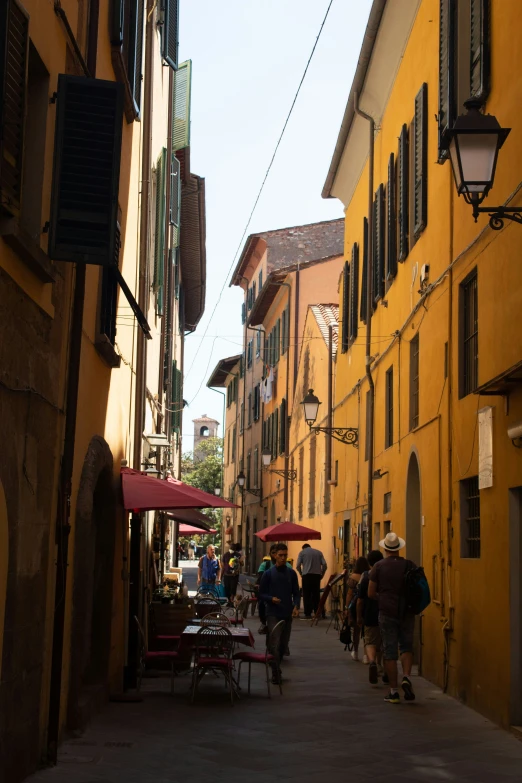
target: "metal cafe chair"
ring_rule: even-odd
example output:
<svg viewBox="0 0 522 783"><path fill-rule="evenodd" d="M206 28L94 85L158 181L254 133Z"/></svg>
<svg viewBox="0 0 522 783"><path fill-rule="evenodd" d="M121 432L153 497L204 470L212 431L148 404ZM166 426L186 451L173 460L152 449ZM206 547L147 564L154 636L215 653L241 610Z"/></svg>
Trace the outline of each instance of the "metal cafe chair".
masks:
<svg viewBox="0 0 522 783"><path fill-rule="evenodd" d="M133 616L137 625L140 643L138 667L137 690L139 692L141 688L141 684L144 672L147 662L158 661L165 661L170 663L171 673L171 695L174 695L174 687L175 665L179 657L179 653L171 650L163 650L149 651L147 648L146 638L142 627L137 617Z"/></svg>
<svg viewBox="0 0 522 783"><path fill-rule="evenodd" d="M197 597L194 607L196 618L202 619L207 614L221 611L221 605L218 600L210 596Z"/></svg>
<svg viewBox="0 0 522 783"><path fill-rule="evenodd" d="M206 671L211 671L216 674L223 674L230 693L231 705L233 706L236 693L233 675L234 663L232 657L234 638L226 626L204 625L199 630L196 638L193 671L191 703L194 702L197 689L202 678Z"/></svg>
<svg viewBox="0 0 522 783"><path fill-rule="evenodd" d="M231 619L221 612L212 612L205 615L201 620L201 626L208 626L210 625L214 626L231 627Z"/></svg>
<svg viewBox="0 0 522 783"><path fill-rule="evenodd" d="M236 653L233 657L235 661L239 661L238 676L237 682L239 686L242 663L248 663L248 695L250 695L251 683L251 665L254 663L264 664L265 668L268 697L271 698L270 680L271 676L271 665L276 659L269 651L269 643L270 635L267 635L267 645L264 653L258 653L251 651L241 651ZM272 634L284 623L284 619L276 624L272 630ZM281 696L283 692L282 688L280 672L279 673L279 688Z"/></svg>

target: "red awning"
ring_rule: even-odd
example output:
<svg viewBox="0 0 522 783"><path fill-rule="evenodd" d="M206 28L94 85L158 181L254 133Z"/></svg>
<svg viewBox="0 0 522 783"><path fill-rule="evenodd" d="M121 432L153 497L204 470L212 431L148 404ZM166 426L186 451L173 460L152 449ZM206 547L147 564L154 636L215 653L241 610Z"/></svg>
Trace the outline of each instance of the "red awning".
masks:
<svg viewBox="0 0 522 783"><path fill-rule="evenodd" d="M265 528L254 534L263 541L300 541L317 540L321 539L321 532L289 521L284 522Z"/></svg>
<svg viewBox="0 0 522 783"><path fill-rule="evenodd" d="M208 530L214 525L214 520L194 508L188 508L184 509L173 509L166 513L168 518L178 522L196 526L206 530Z"/></svg>
<svg viewBox="0 0 522 783"><path fill-rule="evenodd" d="M193 525L183 524L179 524L179 535L200 534L214 534L217 532L214 528L208 529L200 528Z"/></svg>
<svg viewBox="0 0 522 783"><path fill-rule="evenodd" d="M225 500L190 486L174 479L156 479L129 468L121 468L123 500L124 508L137 512L152 510L164 510L184 508L226 507L238 507Z"/></svg>

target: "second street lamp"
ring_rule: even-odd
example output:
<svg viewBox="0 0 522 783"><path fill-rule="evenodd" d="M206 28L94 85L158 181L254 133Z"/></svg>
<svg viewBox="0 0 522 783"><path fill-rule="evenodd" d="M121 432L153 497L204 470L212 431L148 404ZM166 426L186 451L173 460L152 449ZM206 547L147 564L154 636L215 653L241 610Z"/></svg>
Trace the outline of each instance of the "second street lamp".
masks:
<svg viewBox="0 0 522 783"><path fill-rule="evenodd" d="M297 480L297 470L272 469L269 467L271 462L272 457L272 453L270 449L266 448L263 449L261 454L262 458L262 463L264 472L269 473L277 474L286 479L293 481Z"/></svg>
<svg viewBox="0 0 522 783"><path fill-rule="evenodd" d="M316 420L320 403L319 399L314 394L313 389L309 389L308 393L302 402L305 420L311 430L318 432L324 432L340 442L358 447L358 428L353 428L313 426Z"/></svg>

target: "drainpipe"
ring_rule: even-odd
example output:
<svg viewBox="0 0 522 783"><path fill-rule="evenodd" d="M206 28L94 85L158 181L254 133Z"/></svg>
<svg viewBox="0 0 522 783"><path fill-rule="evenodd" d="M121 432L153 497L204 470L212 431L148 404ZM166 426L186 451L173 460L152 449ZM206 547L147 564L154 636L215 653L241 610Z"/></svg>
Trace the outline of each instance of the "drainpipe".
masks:
<svg viewBox="0 0 522 783"><path fill-rule="evenodd" d="M299 309L300 287L300 274L299 263L298 263L295 275L295 303L294 326L295 337L294 352L294 375L293 392L295 397L298 372L298 362L299 354L297 341L299 333Z"/></svg>
<svg viewBox="0 0 522 783"><path fill-rule="evenodd" d="M374 403L375 393L374 384L371 372L371 323L373 308L373 201L374 175L374 145L375 123L372 117L359 109L359 94L354 93L354 109L357 115L368 121L369 125L369 155L368 174L369 178L368 209L367 223L368 227L368 256L366 313L367 320L366 333L365 368L369 386L369 395L367 415L368 461L367 516L369 548L372 549L373 527L373 474L374 452Z"/></svg>

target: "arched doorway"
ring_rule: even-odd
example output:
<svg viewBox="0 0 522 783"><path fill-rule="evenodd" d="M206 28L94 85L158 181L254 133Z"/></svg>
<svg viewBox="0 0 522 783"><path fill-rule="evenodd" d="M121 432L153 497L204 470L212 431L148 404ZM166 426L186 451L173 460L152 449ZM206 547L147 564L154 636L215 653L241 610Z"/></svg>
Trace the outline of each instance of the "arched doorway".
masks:
<svg viewBox="0 0 522 783"><path fill-rule="evenodd" d="M420 470L417 453L412 451L408 466L406 493L406 528L405 532L406 540L406 554L407 558L412 560L418 565L422 565L422 524Z"/></svg>
<svg viewBox="0 0 522 783"><path fill-rule="evenodd" d="M116 526L115 515L115 501L112 452L103 438L96 436L91 441L85 458L78 492L74 536L73 614L71 640L71 666L69 708L69 724L71 728L81 728L88 719L90 713L108 697L108 670L111 646L113 576Z"/></svg>
<svg viewBox="0 0 522 783"><path fill-rule="evenodd" d="M2 663L2 657L4 628L5 610L7 595L7 586L8 564L9 546L8 523L7 508L4 490L0 481L0 679L1 681Z"/></svg>

